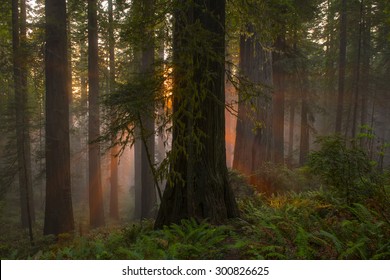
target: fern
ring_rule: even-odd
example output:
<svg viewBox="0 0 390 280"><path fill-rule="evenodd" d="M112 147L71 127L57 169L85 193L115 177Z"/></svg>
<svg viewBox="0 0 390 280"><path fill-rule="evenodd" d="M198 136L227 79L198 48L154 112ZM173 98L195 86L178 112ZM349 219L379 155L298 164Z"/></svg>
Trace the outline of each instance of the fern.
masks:
<svg viewBox="0 0 390 280"><path fill-rule="evenodd" d="M370 241L366 238L363 238L356 243L350 242L348 245L347 243L348 247L339 257L341 259L349 259L353 258L360 259L367 259L366 253L364 249L367 244L368 241Z"/></svg>
<svg viewBox="0 0 390 280"><path fill-rule="evenodd" d="M328 238L333 244L338 254L340 254L343 252L344 248L343 244L336 235L331 233L324 230L322 230L317 234L320 236L325 237L323 238Z"/></svg>
<svg viewBox="0 0 390 280"><path fill-rule="evenodd" d="M309 260L312 256L312 251L310 247L309 240L311 235L305 230L302 227L298 227L298 229L297 234L295 239L295 243L297 247L297 257L302 259L309 258Z"/></svg>

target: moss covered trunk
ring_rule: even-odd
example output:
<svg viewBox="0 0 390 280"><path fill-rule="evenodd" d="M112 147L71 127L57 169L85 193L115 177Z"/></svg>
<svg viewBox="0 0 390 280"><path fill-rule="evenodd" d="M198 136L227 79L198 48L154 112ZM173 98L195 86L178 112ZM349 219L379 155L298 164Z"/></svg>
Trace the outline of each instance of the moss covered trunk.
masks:
<svg viewBox="0 0 390 280"><path fill-rule="evenodd" d="M225 12L225 0L208 1L176 1L178 5L175 13L174 42L174 81L173 124L172 163L167 187L164 193L155 226L159 227L178 222L182 219L193 217L198 220L207 219L214 223L221 223L229 218L237 216L238 212L234 197L228 182L225 148L225 126L224 111L225 95L224 66L225 44L224 32Z"/></svg>

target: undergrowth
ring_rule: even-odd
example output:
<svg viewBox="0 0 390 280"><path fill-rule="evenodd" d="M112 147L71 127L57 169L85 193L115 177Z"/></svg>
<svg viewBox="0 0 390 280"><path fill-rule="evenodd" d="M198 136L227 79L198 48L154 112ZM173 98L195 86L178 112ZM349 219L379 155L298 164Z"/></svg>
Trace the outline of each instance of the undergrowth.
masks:
<svg viewBox="0 0 390 280"><path fill-rule="evenodd" d="M227 225L219 226L211 225L206 221L184 220L179 224L175 224L160 230L153 230L153 220L147 220L139 223L100 229L80 237L73 237L67 234L60 235L56 241L54 237L41 237L30 250L27 242L15 244L21 248L12 249L2 244L0 252L2 259L150 259L390 259L390 225L382 213L369 203L353 203L347 206L343 199L334 195L330 191L320 190L297 193L292 192L268 197L256 195L239 202L242 217L229 221Z"/></svg>

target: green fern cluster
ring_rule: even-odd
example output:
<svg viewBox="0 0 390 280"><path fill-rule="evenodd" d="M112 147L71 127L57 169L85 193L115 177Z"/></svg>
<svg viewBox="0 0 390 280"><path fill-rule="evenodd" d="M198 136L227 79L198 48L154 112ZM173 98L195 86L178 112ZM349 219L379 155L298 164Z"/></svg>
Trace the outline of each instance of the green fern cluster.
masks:
<svg viewBox="0 0 390 280"><path fill-rule="evenodd" d="M265 259L388 259L390 255L390 224L377 212L362 204L355 203L351 206L345 206L340 199L330 197L328 192L320 190L296 194L292 193L267 199L260 197L253 201L246 202L241 205L243 218L250 223L242 229L245 236L250 237L249 246L246 253L248 258Z"/></svg>
<svg viewBox="0 0 390 280"><path fill-rule="evenodd" d="M199 223L193 219L188 220L182 220L181 224L174 224L161 230L154 231L152 225L152 221L145 221L136 225L131 225L121 229L111 230L106 232L100 231L93 233L87 237L80 237L68 244L57 243L44 253L40 252L33 257L35 258L52 259L219 259L223 258L228 252L238 248L240 243L231 228L227 226L214 226L206 222L206 221Z"/></svg>
<svg viewBox="0 0 390 280"><path fill-rule="evenodd" d="M298 193L291 192L268 197L258 194L250 198L240 200L241 218L237 218L222 226L212 225L206 221L182 220L180 224L175 224L154 231L153 220L146 220L139 223L95 230L82 237L74 237L69 234L63 234L55 238L50 236L37 239L34 246L29 251L25 243L14 249L9 246L0 246L0 252L4 258L62 259L229 259L390 259L390 224L383 211L372 202L366 203L354 203L347 205L342 197L333 195L329 190L320 189Z"/></svg>
<svg viewBox="0 0 390 280"><path fill-rule="evenodd" d="M154 258L175 259L222 259L229 246L225 246L226 240L233 235L231 229L226 226L215 226L211 225L205 221L200 223L193 219L189 220L182 220L181 224L174 224L161 230L155 231L148 235L141 236L136 241L133 248L140 253L142 259Z"/></svg>

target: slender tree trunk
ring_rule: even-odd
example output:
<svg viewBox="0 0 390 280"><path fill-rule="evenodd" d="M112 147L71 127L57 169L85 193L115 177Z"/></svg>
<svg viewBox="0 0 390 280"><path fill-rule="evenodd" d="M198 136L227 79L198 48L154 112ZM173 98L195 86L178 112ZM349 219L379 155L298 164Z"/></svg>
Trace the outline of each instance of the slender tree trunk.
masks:
<svg viewBox="0 0 390 280"><path fill-rule="evenodd" d="M289 127L288 154L288 164L292 166L294 161L294 157L293 153L294 149L294 137L295 117L295 110L296 104L295 100L291 100L290 103L289 123Z"/></svg>
<svg viewBox="0 0 390 280"><path fill-rule="evenodd" d="M325 76L326 80L325 93L323 96L323 106L325 109L325 114L323 114L322 129L318 134L327 134L335 132L335 121L334 117L336 114L337 108L337 104L336 83L337 79L336 74L336 57L335 53L337 50L336 41L335 43L337 37L334 30L334 14L331 10L333 1L327 0L327 32L326 55L326 69Z"/></svg>
<svg viewBox="0 0 390 280"><path fill-rule="evenodd" d="M57 235L66 232L70 232L74 230L74 223L72 205L70 173L70 154L69 131L69 100L67 48L66 11L66 0L46 0L45 10L46 20L46 46L45 57L46 89L46 196L46 204L45 213L44 234L53 234Z"/></svg>
<svg viewBox="0 0 390 280"><path fill-rule="evenodd" d="M347 0L341 0L340 19L340 34L339 57L339 64L338 87L338 96L336 116L336 120L335 133L341 133L342 125L342 121L344 106L344 97L345 77L346 59L347 37Z"/></svg>
<svg viewBox="0 0 390 280"><path fill-rule="evenodd" d="M275 50L273 53L273 82L274 88L272 102L272 110L273 115L272 120L273 150L273 162L276 164L284 164L284 115L285 95L285 91L286 75L283 69L283 66L281 62L283 54L285 47L285 40L283 37L279 36L276 41L275 46Z"/></svg>
<svg viewBox="0 0 390 280"><path fill-rule="evenodd" d="M88 146L88 138L87 127L81 125L80 130L80 137L79 142L80 149L79 151L81 160L80 163L80 177L79 194L81 195L81 199L79 199L85 203L88 199L88 191L87 186L89 186L88 179L88 152L87 154ZM81 120L86 121L88 106L88 73L85 71L80 71L80 106L82 111L82 115ZM80 39L80 61L82 65L86 65L88 60L87 49L87 43L85 38Z"/></svg>
<svg viewBox="0 0 390 280"><path fill-rule="evenodd" d="M306 162L309 151L309 129L308 116L309 112L308 99L307 93L306 82L301 88L302 107L301 110L301 122L300 143L300 153L299 162L300 166L303 166Z"/></svg>
<svg viewBox="0 0 390 280"><path fill-rule="evenodd" d="M361 68L362 74L362 86L361 93L362 91L361 106L361 115L360 124L361 126L368 125L368 102L370 95L370 85L371 81L370 76L371 49L371 9L370 4L368 4L365 16L364 25L362 48L362 70Z"/></svg>
<svg viewBox="0 0 390 280"><path fill-rule="evenodd" d="M234 197L229 185L226 165L224 108L225 96L224 88L225 84L224 77L225 35L225 0L195 0L192 4L177 9L175 13L174 34L174 71L173 133L172 152L175 156L172 163L170 177L164 194L155 225L157 228L173 223L179 223L181 219L190 218L201 220L208 218L211 223L222 223L228 218L239 216ZM188 28L194 28L194 23L210 33L211 38L188 33ZM202 45L206 42L210 47L207 52L213 52L213 56L203 50L190 48L190 46ZM200 146L194 142L194 136L200 141Z"/></svg>
<svg viewBox="0 0 390 280"><path fill-rule="evenodd" d="M100 147L99 143L93 141L96 141L100 134L99 89L98 53L98 37L97 14L97 0L88 0L88 70L89 92L88 98L89 104L89 114L88 135L89 145L88 149L89 159L89 197L90 219L90 226L94 228L102 226L105 224L104 219L103 196L101 177L101 170Z"/></svg>
<svg viewBox="0 0 390 280"><path fill-rule="evenodd" d="M119 162L118 157L119 151L119 147L120 146L116 145L111 148L110 174L110 182L111 186L110 199L110 209L109 213L111 218L115 220L119 219L118 191L119 187L118 182L118 166ZM110 69L109 76L109 89L110 93L113 93L115 89L115 44L114 31L113 8L113 0L108 0L108 8L109 24L108 28L109 36L109 62ZM113 139L114 143L116 139Z"/></svg>
<svg viewBox="0 0 390 280"><path fill-rule="evenodd" d="M28 97L27 90L27 82L26 49L26 6L24 0L21 1L20 10L20 27L19 24L19 17L18 0L12 1L12 21L14 78L16 125L18 170L19 178L21 217L22 226L29 229L30 241L33 242L32 225L35 219L35 215L33 199L32 184L31 161L29 126L29 121L27 109L27 101Z"/></svg>
<svg viewBox="0 0 390 280"><path fill-rule="evenodd" d="M138 130L140 133L140 139L136 142L135 149L135 173L137 182L136 185L136 217L140 219L155 218L157 201L155 180L153 174L151 164L154 165L155 161L154 116L154 104L147 105L150 110L148 110L139 118L140 126ZM141 13L143 18L146 19L146 24L144 32L145 38L141 46L141 67L140 72L142 78L149 79L154 76L154 60L155 46L153 30L150 26L154 9L154 0L143 0L141 4Z"/></svg>
<svg viewBox="0 0 390 280"><path fill-rule="evenodd" d="M359 99L361 84L361 62L362 44L362 40L364 20L363 18L364 16L364 2L365 1L361 0L360 7L359 26L357 48L356 72L356 76L354 88L353 109L352 123L351 136L352 138L356 136L356 128L358 120L358 115Z"/></svg>

